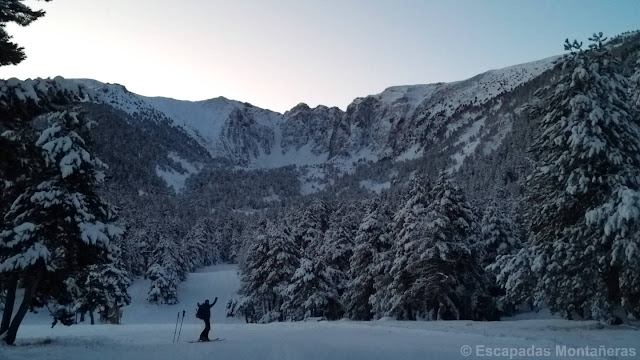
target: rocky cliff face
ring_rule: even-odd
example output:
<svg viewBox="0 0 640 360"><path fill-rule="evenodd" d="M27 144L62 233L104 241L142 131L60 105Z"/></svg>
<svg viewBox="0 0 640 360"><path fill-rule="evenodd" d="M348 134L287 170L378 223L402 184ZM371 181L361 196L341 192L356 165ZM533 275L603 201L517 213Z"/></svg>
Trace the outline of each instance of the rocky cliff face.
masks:
<svg viewBox="0 0 640 360"><path fill-rule="evenodd" d="M551 67L555 58L550 58L539 61L498 70L493 70L461 82L391 87L379 94L357 99L348 107L346 115L336 129L332 141L331 156L354 154L367 150L378 157L389 157L412 156L424 149L444 140L455 130L472 125L473 116L468 116L468 121L453 122L454 115L464 113L516 88L539 75Z"/></svg>
<svg viewBox="0 0 640 360"><path fill-rule="evenodd" d="M319 156L330 153L330 144L335 124L341 121L344 115L343 111L336 107L329 108L325 106L321 106L311 109L307 104L301 103L285 113L281 127L282 134L281 145L282 151L286 152L291 151L298 151L303 147L307 146L312 154Z"/></svg>

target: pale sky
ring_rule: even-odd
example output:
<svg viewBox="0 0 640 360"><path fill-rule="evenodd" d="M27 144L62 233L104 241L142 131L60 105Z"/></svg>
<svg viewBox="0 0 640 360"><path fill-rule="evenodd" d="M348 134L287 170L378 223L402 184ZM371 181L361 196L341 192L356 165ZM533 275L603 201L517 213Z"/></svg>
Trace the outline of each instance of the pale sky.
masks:
<svg viewBox="0 0 640 360"><path fill-rule="evenodd" d="M302 101L312 106L320 104L345 108L356 97L378 93L390 86L462 80L485 71L540 59L562 53L564 38L584 40L596 30L611 35L640 28L640 0L465 0L257 0L253 1L193 0L54 0L50 3L26 1L32 7L46 9L47 15L24 29L11 25L6 28L25 49L28 59L19 65L0 67L0 78L28 78L43 77L90 78L105 82L121 84L141 95L171 97L184 100L200 100L221 96L277 111L284 112Z"/></svg>

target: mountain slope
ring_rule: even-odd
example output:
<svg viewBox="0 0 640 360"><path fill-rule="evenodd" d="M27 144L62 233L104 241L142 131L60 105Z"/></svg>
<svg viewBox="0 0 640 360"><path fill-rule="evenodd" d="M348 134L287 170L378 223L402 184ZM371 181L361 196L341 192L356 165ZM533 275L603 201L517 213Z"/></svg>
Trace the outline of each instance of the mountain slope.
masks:
<svg viewBox="0 0 640 360"><path fill-rule="evenodd" d="M83 79L76 81L94 90L102 101L131 115L152 113L169 120L172 126L182 129L208 151L211 157L227 159L242 167L257 168L317 164L339 157L355 161L359 159L376 160L384 156L400 156L402 152L414 147L414 151L425 146L429 137L418 136L416 129L426 132L443 117L447 117L469 106L482 104L530 80L551 67L554 57L530 63L518 65L499 70L493 70L464 81L448 83L391 87L379 94L356 99L344 113L340 109L321 106L312 109L304 104L300 104L284 114L277 113L221 97L208 100L192 102L163 98L144 97L130 92L122 86ZM451 128L459 128L468 124L454 124Z"/></svg>

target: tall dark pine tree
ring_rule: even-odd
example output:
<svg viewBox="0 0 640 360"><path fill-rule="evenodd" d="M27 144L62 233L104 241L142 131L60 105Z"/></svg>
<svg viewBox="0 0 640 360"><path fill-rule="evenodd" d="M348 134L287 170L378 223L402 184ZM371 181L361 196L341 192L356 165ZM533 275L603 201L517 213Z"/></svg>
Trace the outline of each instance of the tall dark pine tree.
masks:
<svg viewBox="0 0 640 360"><path fill-rule="evenodd" d="M17 331L24 316L33 303L44 303L55 302L68 305L78 300L70 296L66 285L78 282L87 266L109 264L113 259L112 254L117 252L116 239L122 234L122 230L113 224L115 217L110 205L101 198L96 187L103 181L105 164L89 153L89 129L92 123L86 120L78 110L73 110L51 113L38 119L38 123L44 128L35 144L26 146L35 146L41 155L38 167L30 181L26 182L5 217L5 229L0 234L0 274L16 280L10 283L10 292L14 293L19 280L25 288L21 304L13 319L9 320L15 298L7 298L1 332L5 332L5 341L10 344L14 342Z"/></svg>
<svg viewBox="0 0 640 360"><path fill-rule="evenodd" d="M490 288L490 294L494 296L497 300L498 308L503 315L511 315L522 302L514 303L512 298L506 295L506 289L497 282L496 278L501 275L499 263L503 257L513 255L521 249L521 233L520 228L509 211L498 205L496 201L491 201L485 208L481 222L481 238L483 265L491 277L492 281ZM523 299L525 304L529 303L527 296Z"/></svg>
<svg viewBox="0 0 640 360"><path fill-rule="evenodd" d="M373 308L371 298L375 293L374 283L376 278L383 275L384 269L382 258L390 249L392 243L390 233L391 212L386 201L378 198L369 203L366 208L366 214L356 233L354 249L349 262L350 266L347 272L347 281L346 288L342 296L346 317L355 320L370 320L373 315Z"/></svg>
<svg viewBox="0 0 640 360"><path fill-rule="evenodd" d="M113 263L101 265L92 265L88 267L80 277L80 281L77 288L78 294L75 296L79 299L77 303L77 309L83 313L87 311L91 312L98 311L103 319L109 319L116 316L119 324L120 308L129 304L131 299L126 289L131 285L131 281L127 273Z"/></svg>
<svg viewBox="0 0 640 360"><path fill-rule="evenodd" d="M287 298L281 308L286 311L289 318L293 320L302 320L311 317L323 317L332 320L338 319L342 314L342 309L337 288L330 273L327 268L327 264L319 257L309 258L304 256L300 261L299 265L291 278L291 282L287 290Z"/></svg>
<svg viewBox="0 0 640 360"><path fill-rule="evenodd" d="M284 321L287 317L287 309L282 306L285 300L287 288L299 263L299 251L291 237L289 229L281 230L270 222L266 227L263 235L259 235L249 249L241 267L242 273L241 279L242 281L239 293L242 297L240 301L239 314L246 316L247 320L261 322Z"/></svg>
<svg viewBox="0 0 640 360"><path fill-rule="evenodd" d="M292 234L299 247L305 249L311 247L309 250L316 254L320 252L319 246L323 243L324 235L328 228L330 211L326 201L319 199L315 199L301 210L301 214L293 213L294 217L287 222L291 224Z"/></svg>
<svg viewBox="0 0 640 360"><path fill-rule="evenodd" d="M411 187L409 199L394 217L394 223L398 231L398 239L394 245L395 257L390 273L392 280L390 287L389 314L401 319L429 318L434 319L469 319L480 320L495 319L497 315L494 302L488 294L489 280L482 267L477 245L479 230L474 214L459 188L443 176L428 190L418 178Z"/></svg>
<svg viewBox="0 0 640 360"><path fill-rule="evenodd" d="M334 319L342 315L338 289L339 285L333 279L341 277L336 275L336 271L330 265L331 254L325 251L325 237L330 224L330 210L326 201L319 199L314 199L308 205L298 212L290 211L287 223L290 224L292 236L299 251L303 254L299 261L299 266L294 273L287 291L287 298L282 307L288 317L294 320L300 320L310 317L323 317Z"/></svg>
<svg viewBox="0 0 640 360"><path fill-rule="evenodd" d="M417 246L425 239L421 239L419 234L408 231L417 227L426 215L425 209L429 201L429 191L427 186L428 182L420 177L416 177L409 186L405 204L393 215L392 226L395 240L391 250L387 255L386 268L383 274L377 278L375 283L376 293L373 299L376 312L381 312L383 316L394 316L401 319L415 319L416 312L420 311L417 304L411 304L421 296L420 295L412 296L409 291L412 285L416 281L415 274L409 270L409 256L418 251Z"/></svg>
<svg viewBox="0 0 640 360"><path fill-rule="evenodd" d="M345 203L341 203L331 215L328 228L324 235L324 240L320 247L319 255L323 258L328 267L328 271L331 275L334 283L337 287L338 292L342 294L346 286L347 272L349 268L349 261L353 251L353 244L356 234L361 216L361 207L359 203L354 201Z"/></svg>
<svg viewBox="0 0 640 360"><path fill-rule="evenodd" d="M638 110L630 105L628 80L624 76L619 61L603 43L602 34L594 34L589 51L575 51L561 63L562 76L557 85L541 91L541 105L531 114L539 120L544 133L531 149L539 164L528 182L530 192L532 237L526 251L504 262L503 268L517 271L502 275L502 282L515 288L507 289L513 294L523 294L519 287L533 287L535 301L547 304L554 311L571 318L575 317L590 318L614 323L626 320L628 312L637 312L640 308L640 264L638 253L640 246L640 131ZM528 271L518 271L514 264L531 264Z"/></svg>
<svg viewBox="0 0 640 360"><path fill-rule="evenodd" d="M188 233L184 240L187 252L187 256L191 263L191 267L193 268L205 265L211 265L216 264L222 261L222 256L217 239L219 238L214 221L211 218L205 217L198 220Z"/></svg>
<svg viewBox="0 0 640 360"><path fill-rule="evenodd" d="M177 288L179 281L179 276L178 274L180 265L178 259L179 254L177 245L174 240L166 236L161 232L157 234L159 237L158 242L152 255L151 266L147 272L147 276L151 281L150 288L148 294L148 300L153 303L162 304L174 304L178 303Z"/></svg>
<svg viewBox="0 0 640 360"><path fill-rule="evenodd" d="M58 107L67 105L79 99L79 93L64 93L61 89L69 85L61 81L52 81L36 80L28 84L11 81L0 81L2 88L0 92L0 101L4 104L0 108L0 152L4 156L0 156L0 216L4 219L16 199L30 186L36 184L44 167L40 149L35 145L38 138L32 124L34 118ZM16 291L19 284L19 275L15 272L0 272L0 292L5 291L4 307L6 310L0 324L0 334L6 331L10 325ZM35 100L30 106L25 106L24 90L34 90L26 101ZM4 251L0 242L0 257Z"/></svg>
<svg viewBox="0 0 640 360"><path fill-rule="evenodd" d="M15 23L21 26L26 26L30 24L34 21L45 15L45 12L41 10L33 10L22 2L25 0L0 0L0 66L11 65L15 65L27 58L24 52L24 48L11 41L12 37L7 33L5 28L7 23Z"/></svg>
<svg viewBox="0 0 640 360"><path fill-rule="evenodd" d="M207 251L206 238L203 236L202 227L197 223L181 241L181 250L186 261L189 271L193 271L202 266L212 265L207 258Z"/></svg>
<svg viewBox="0 0 640 360"><path fill-rule="evenodd" d="M518 250L521 246L520 233L516 224L510 215L495 202L492 202L485 208L481 222L482 240L484 244L483 248L484 252L484 265L488 266L494 263L498 256L512 254Z"/></svg>

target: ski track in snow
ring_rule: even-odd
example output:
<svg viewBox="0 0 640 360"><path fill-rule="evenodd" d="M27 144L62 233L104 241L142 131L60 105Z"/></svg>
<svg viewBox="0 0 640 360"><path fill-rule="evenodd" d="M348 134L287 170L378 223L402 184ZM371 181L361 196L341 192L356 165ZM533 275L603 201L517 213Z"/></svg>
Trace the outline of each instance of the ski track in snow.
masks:
<svg viewBox="0 0 640 360"><path fill-rule="evenodd" d="M632 347L637 344L638 331L618 329L595 330L590 322L571 322L563 320L529 320L482 323L465 321L435 322L403 322L391 321L353 322L347 321L325 322L278 323L264 325L252 324L212 324L211 337L221 337L225 341L206 344L190 344L186 342L197 337L203 325L187 324L183 326L179 343L172 343L174 324L138 325L82 325L52 329L42 325L27 325L22 329L17 347L0 347L0 358L9 360L26 359L135 359L210 359L213 355L218 359L461 359L460 348L464 345L494 347L541 347L555 350L556 345L578 347L604 345L608 347Z"/></svg>
<svg viewBox="0 0 640 360"><path fill-rule="evenodd" d="M236 265L217 265L192 273L180 288L179 305L159 306L148 304L145 300L149 282L141 279L136 280L131 288L132 304L124 308L123 325L79 325L50 327L51 318L44 312L28 315L18 334L17 347L0 346L0 359L7 360L42 359L52 360L107 359L138 359L142 360L187 359L333 359L463 359L459 349L464 345L495 347L549 347L554 355L556 345L575 347L593 346L624 347L638 347L638 330L616 327L597 329L594 322L581 322L550 318L547 313L531 314L500 322L446 321L432 322L411 322L384 320L367 322L343 321L315 321L291 323L245 324L242 319L224 318L226 301L236 296L239 283ZM204 324L195 317L195 303L218 296L218 302L212 310L212 325L211 338L221 337L223 342L187 344L198 336ZM178 343L172 342L176 325L176 316L183 308L186 312Z"/></svg>

